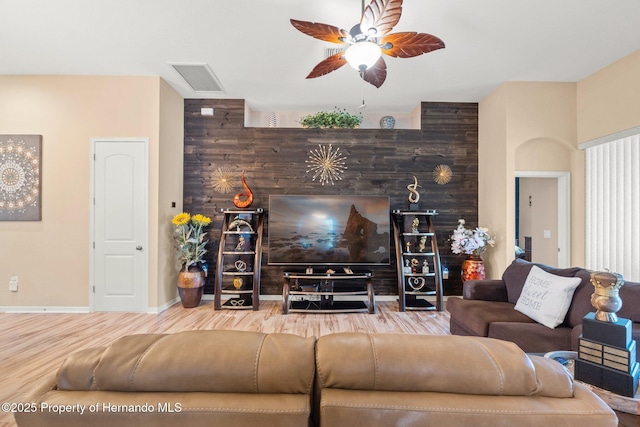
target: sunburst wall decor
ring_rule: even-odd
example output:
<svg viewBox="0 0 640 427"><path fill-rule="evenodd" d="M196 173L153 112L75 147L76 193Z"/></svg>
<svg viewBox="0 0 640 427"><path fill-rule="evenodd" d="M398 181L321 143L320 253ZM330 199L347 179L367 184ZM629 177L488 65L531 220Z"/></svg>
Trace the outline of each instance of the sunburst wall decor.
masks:
<svg viewBox="0 0 640 427"><path fill-rule="evenodd" d="M435 167L433 172L433 176L434 180L437 184L442 185L446 184L451 181L452 176L452 172L451 168L447 165L442 164Z"/></svg>
<svg viewBox="0 0 640 427"><path fill-rule="evenodd" d="M212 174L212 184L213 188L216 192L223 193L229 193L232 188L232 184L234 176L233 172L229 168L223 167L218 167Z"/></svg>
<svg viewBox="0 0 640 427"><path fill-rule="evenodd" d="M0 135L0 220L7 221L41 221L41 135Z"/></svg>
<svg viewBox="0 0 640 427"><path fill-rule="evenodd" d="M334 149L330 143L328 147L319 144L318 148L310 151L309 159L304 162L308 164L307 173L312 172L314 173L312 180L314 181L319 177L319 182L323 185L330 182L333 186L336 180L342 180L342 176L346 168L346 158L340 152L339 148Z"/></svg>

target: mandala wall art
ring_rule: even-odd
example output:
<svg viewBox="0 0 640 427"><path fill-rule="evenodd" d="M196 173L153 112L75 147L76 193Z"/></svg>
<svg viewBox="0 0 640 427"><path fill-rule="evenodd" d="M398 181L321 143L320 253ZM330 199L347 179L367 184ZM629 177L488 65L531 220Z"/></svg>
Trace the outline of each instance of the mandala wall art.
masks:
<svg viewBox="0 0 640 427"><path fill-rule="evenodd" d="M0 135L0 221L41 221L41 153L42 135Z"/></svg>

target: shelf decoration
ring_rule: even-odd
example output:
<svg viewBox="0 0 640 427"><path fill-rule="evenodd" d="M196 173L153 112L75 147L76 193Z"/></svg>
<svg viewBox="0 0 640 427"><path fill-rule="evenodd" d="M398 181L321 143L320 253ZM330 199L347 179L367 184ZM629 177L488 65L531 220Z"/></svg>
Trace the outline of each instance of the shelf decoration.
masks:
<svg viewBox="0 0 640 427"><path fill-rule="evenodd" d="M246 208L250 206L253 202L253 194L246 182L245 177L245 173L246 172L242 171L241 178L241 182L243 187L245 191L244 193L241 192L236 194L233 199L234 205L239 208ZM244 201L241 197L245 197Z"/></svg>
<svg viewBox="0 0 640 427"><path fill-rule="evenodd" d="M436 234L432 218L437 215L437 211L395 210L392 212L396 254L399 311L414 310L433 310L440 311L444 310L443 299L443 289L440 259ZM428 299L435 296L435 301Z"/></svg>
<svg viewBox="0 0 640 427"><path fill-rule="evenodd" d="M420 195L416 188L422 187L418 183L416 176L413 177L414 182L406 187L409 191L408 199L409 205L410 210L419 210L419 203Z"/></svg>
<svg viewBox="0 0 640 427"><path fill-rule="evenodd" d="M41 135L0 135L0 221L41 221Z"/></svg>
<svg viewBox="0 0 640 427"><path fill-rule="evenodd" d="M452 175L452 171L449 166L444 164L440 164L434 169L433 173L433 177L435 182L440 185L444 185L450 182Z"/></svg>
<svg viewBox="0 0 640 427"><path fill-rule="evenodd" d="M314 182L319 176L319 181L323 186L327 183L335 184L335 181L342 180L342 175L347 168L346 163L346 157L343 156L339 148L334 149L330 143L328 147L319 144L318 148L310 151L309 159L304 162L308 164L307 173L314 172L312 179Z"/></svg>
<svg viewBox="0 0 640 427"><path fill-rule="evenodd" d="M363 119L362 114L355 115L348 112L344 109L339 109L336 107L334 112L327 112L323 111L313 114L305 116L300 120L300 124L305 128L314 128L329 129L334 128L351 129L359 127Z"/></svg>
<svg viewBox="0 0 640 427"><path fill-rule="evenodd" d="M214 309L237 309L258 311L259 307L260 291L260 280L262 253L262 234L264 219L264 211L261 207L253 210L222 209L223 217L220 238L218 242L218 253L215 272L214 297Z"/></svg>

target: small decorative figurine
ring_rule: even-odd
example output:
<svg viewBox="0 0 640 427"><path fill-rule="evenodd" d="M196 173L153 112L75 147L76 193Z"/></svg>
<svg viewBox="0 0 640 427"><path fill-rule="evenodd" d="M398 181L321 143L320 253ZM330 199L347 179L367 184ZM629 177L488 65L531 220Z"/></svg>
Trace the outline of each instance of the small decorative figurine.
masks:
<svg viewBox="0 0 640 427"><path fill-rule="evenodd" d="M243 280L242 277L235 276L233 280L233 285L235 289L239 289L242 288L243 284Z"/></svg>
<svg viewBox="0 0 640 427"><path fill-rule="evenodd" d="M415 258L414 257L411 261L411 267L412 273L417 273L417 269L419 264L419 261Z"/></svg>
<svg viewBox="0 0 640 427"><path fill-rule="evenodd" d="M429 272L429 266L427 261L426 258L423 262L422 267L422 274L428 274Z"/></svg>
<svg viewBox="0 0 640 427"><path fill-rule="evenodd" d="M236 251L243 251L245 247L246 242L244 237L242 236L240 236L237 244L235 248Z"/></svg>
<svg viewBox="0 0 640 427"><path fill-rule="evenodd" d="M406 251L407 253L411 253L411 242L406 242Z"/></svg>
<svg viewBox="0 0 640 427"><path fill-rule="evenodd" d="M412 233L418 233L419 224L419 220L416 216L412 222Z"/></svg>
<svg viewBox="0 0 640 427"><path fill-rule="evenodd" d="M236 230L234 231L240 232L242 226L247 227L250 232L254 231L251 225L248 221L242 219L238 216L236 216L230 224L229 222L228 229L229 231L233 231L234 227Z"/></svg>
<svg viewBox="0 0 640 427"><path fill-rule="evenodd" d="M250 189L246 183L244 175L244 170L241 176L241 182L244 188L245 193L239 193L234 196L233 202L236 207L241 208L247 208L252 204L253 200L253 194ZM241 196L246 196L246 200L241 200Z"/></svg>
<svg viewBox="0 0 640 427"><path fill-rule="evenodd" d="M235 261L234 265L237 271L242 272L246 271L247 265L245 261L241 260L236 260L238 261Z"/></svg>
<svg viewBox="0 0 640 427"><path fill-rule="evenodd" d="M423 252L425 250L426 246L426 236L421 236L418 246L418 250L419 252Z"/></svg>
<svg viewBox="0 0 640 427"><path fill-rule="evenodd" d="M408 198L410 209L415 210L417 209L420 196L417 190L418 186L419 187L417 178L413 175L414 183L412 184L407 185L407 189L409 190L409 194Z"/></svg>
<svg viewBox="0 0 640 427"><path fill-rule="evenodd" d="M410 260L409 259L405 259L404 273L406 274L410 274L411 272Z"/></svg>

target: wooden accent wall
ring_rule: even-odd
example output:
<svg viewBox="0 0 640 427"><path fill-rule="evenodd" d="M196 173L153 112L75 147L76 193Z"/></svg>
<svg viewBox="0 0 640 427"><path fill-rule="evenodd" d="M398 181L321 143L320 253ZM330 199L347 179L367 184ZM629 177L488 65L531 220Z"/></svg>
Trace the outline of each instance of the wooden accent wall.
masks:
<svg viewBox="0 0 640 427"><path fill-rule="evenodd" d="M421 130L344 129L326 130L295 128L244 128L244 100L185 99L184 210L191 213L201 213L215 218L210 230L211 242L207 258L214 269L222 217L220 209L233 208L232 197L242 190L239 178L231 192L226 194L213 191L213 171L224 166L239 174L244 169L247 182L255 196L252 208L261 207L268 211L269 194L329 194L352 195L358 194L389 195L392 209L407 209L408 186L417 176L420 187L420 205L422 209L434 209L439 212L435 223L442 263L449 268L450 278L444 281L445 295L461 295L460 267L464 258L451 254L448 240L460 217L465 218L469 226L477 226L478 192L478 107L476 103L422 103ZM341 181L323 186L308 173L307 159L311 150L319 145L332 144L346 157L347 168ZM261 294L281 295L283 266L267 266L268 215L264 237ZM392 244L392 265L373 267L375 292L379 295L397 295L394 248ZM433 169L440 164L447 164L453 171L452 181L445 185L437 185L433 179ZM200 107L214 107L215 116L201 116ZM205 292L212 293L215 274L210 274Z"/></svg>

